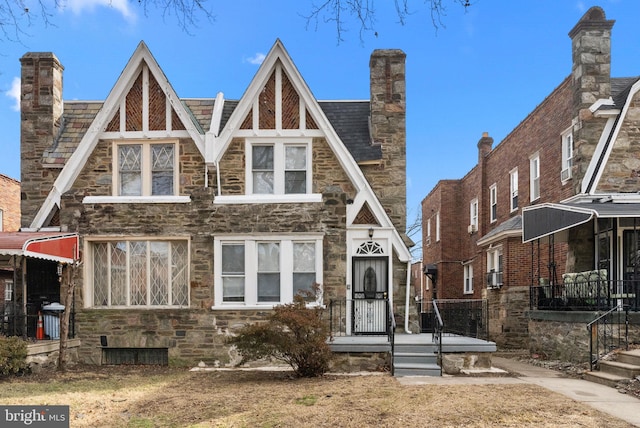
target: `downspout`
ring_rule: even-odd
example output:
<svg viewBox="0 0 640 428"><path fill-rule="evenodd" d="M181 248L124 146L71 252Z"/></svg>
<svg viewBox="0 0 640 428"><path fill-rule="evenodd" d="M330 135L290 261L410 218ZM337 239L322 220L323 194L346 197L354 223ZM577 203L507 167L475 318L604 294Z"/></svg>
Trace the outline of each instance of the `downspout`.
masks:
<svg viewBox="0 0 640 428"><path fill-rule="evenodd" d="M406 287L406 289L405 324L404 328L406 334L411 334L409 327L409 311L410 295L411 263L411 259L407 263Z"/></svg>

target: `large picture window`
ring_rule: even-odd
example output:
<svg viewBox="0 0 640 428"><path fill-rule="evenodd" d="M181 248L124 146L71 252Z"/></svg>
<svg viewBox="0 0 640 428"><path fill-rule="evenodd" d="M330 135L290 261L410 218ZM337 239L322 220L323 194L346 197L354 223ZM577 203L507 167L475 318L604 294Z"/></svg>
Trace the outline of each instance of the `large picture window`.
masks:
<svg viewBox="0 0 640 428"><path fill-rule="evenodd" d="M313 290L314 285L322 282L322 236L304 236L288 237L262 237L227 237L215 239L214 257L215 271L220 273L216 275L215 296L215 306L240 306L244 307L261 306L272 306L293 301L293 295Z"/></svg>
<svg viewBox="0 0 640 428"><path fill-rule="evenodd" d="M91 267L93 303L93 307L156 307L189 306L188 245L186 241L166 241L120 240L119 241L91 242L92 260Z"/></svg>
<svg viewBox="0 0 640 428"><path fill-rule="evenodd" d="M311 171L309 154L310 150L310 143L304 142L279 142L247 141L247 152L251 154L247 158L247 169L250 173L247 180L247 194L268 194L279 195L304 194L311 193Z"/></svg>
<svg viewBox="0 0 640 428"><path fill-rule="evenodd" d="M119 143L114 145L116 165L114 169L116 172L114 190L114 196L172 196L177 194L177 189L176 142L157 142L155 143Z"/></svg>

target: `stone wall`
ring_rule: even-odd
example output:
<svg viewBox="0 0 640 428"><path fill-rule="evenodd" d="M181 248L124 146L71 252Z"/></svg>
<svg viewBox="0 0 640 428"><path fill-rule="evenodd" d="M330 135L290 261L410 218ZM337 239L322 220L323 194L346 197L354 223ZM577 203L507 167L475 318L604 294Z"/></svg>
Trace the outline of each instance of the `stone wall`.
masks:
<svg viewBox="0 0 640 428"><path fill-rule="evenodd" d="M586 325L597 317L598 313L590 312L533 311L527 313L529 320L529 350L531 354L538 354L545 358L571 362L589 362L589 334ZM631 318L629 328L629 343L640 343L640 313L630 313ZM619 326L624 330L624 325ZM619 328L615 324L614 329Z"/></svg>
<svg viewBox="0 0 640 428"><path fill-rule="evenodd" d="M529 307L529 286L512 286L499 289L486 290L486 297L488 301L489 335L489 339L495 342L498 347L503 348L527 348L529 339L528 324L526 313Z"/></svg>

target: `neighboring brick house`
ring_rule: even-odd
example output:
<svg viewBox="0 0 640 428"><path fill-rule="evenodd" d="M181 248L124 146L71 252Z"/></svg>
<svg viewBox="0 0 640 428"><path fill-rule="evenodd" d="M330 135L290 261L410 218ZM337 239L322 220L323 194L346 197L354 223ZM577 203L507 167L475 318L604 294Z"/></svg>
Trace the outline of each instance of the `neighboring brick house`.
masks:
<svg viewBox="0 0 640 428"><path fill-rule="evenodd" d="M240 100L226 100L221 92L216 98L180 99L144 43L140 43L104 102L62 101L62 65L52 53L28 53L22 57L22 226L32 231L47 227L80 234L83 262L76 297L76 335L82 342L79 353L82 361L100 363L101 346L168 349L168 359L228 363L233 357L223 340L245 323L262 320L274 305L291 301L295 292L319 283L322 293L317 304L340 302L348 309L343 334L385 333L387 299L392 303L397 319L404 320L410 263L405 231L405 54L398 50L376 50L371 57L371 101L316 101L279 39L274 45Z"/></svg>
<svg viewBox="0 0 640 428"><path fill-rule="evenodd" d="M19 230L20 226L20 182L3 174L0 173L0 232L11 232ZM0 304L4 301L11 301L13 298L13 269L0 263Z"/></svg>
<svg viewBox="0 0 640 428"><path fill-rule="evenodd" d="M0 173L0 232L4 231L7 232L18 231L20 227L20 182L3 174Z"/></svg>
<svg viewBox="0 0 640 428"><path fill-rule="evenodd" d="M608 279L621 279L629 250L640 243L635 237L640 225L640 173L640 83L637 78L610 78L612 21L607 20L601 7L593 7L585 14L571 31L573 70L498 146L493 147L493 140L486 132L478 142L478 164L460 180L441 180L422 202L423 234L423 262L436 264L438 269L437 299L484 298L488 299L489 337L501 346L526 347L529 339L527 310L537 304L530 292L531 284L561 284L563 273L593 270L598 267L608 269ZM607 227L606 250L606 264L597 254L598 228ZM618 246L615 234L625 241L624 246ZM607 214L598 208L614 206ZM570 220L578 214L579 220Z"/></svg>

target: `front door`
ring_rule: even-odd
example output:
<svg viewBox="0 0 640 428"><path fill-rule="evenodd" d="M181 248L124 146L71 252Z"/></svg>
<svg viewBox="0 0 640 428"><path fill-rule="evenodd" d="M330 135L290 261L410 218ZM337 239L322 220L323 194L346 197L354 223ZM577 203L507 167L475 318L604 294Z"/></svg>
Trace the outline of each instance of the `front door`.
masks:
<svg viewBox="0 0 640 428"><path fill-rule="evenodd" d="M353 257L353 304L352 317L353 333L358 334L386 334L387 328L388 308L387 304L388 286L388 257Z"/></svg>

